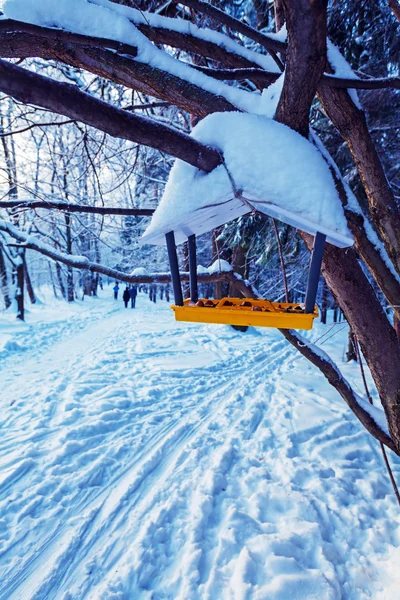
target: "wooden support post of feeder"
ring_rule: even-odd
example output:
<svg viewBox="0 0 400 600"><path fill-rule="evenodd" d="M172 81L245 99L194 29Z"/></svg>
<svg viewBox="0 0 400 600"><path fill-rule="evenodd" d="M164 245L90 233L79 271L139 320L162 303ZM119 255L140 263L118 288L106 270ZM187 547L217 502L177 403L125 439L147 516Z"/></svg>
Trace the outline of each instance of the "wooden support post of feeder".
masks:
<svg viewBox="0 0 400 600"><path fill-rule="evenodd" d="M171 274L173 288L175 305L180 306L184 306L183 297L180 276L179 270L178 259L176 249L175 239L174 232L170 231L165 235Z"/></svg>
<svg viewBox="0 0 400 600"><path fill-rule="evenodd" d="M305 313L309 314L314 312L315 303L317 294L322 262L326 235L325 235L317 231L314 241L309 271L305 303Z"/></svg>

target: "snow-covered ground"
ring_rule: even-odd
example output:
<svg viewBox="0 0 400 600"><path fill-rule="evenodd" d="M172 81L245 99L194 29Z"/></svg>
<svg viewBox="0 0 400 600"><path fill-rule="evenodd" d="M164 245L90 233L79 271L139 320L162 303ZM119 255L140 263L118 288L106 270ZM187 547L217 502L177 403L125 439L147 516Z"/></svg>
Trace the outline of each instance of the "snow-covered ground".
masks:
<svg viewBox="0 0 400 600"><path fill-rule="evenodd" d="M363 599L396 600L399 596L400 529L396 505L377 443L364 431L342 401L318 373L274 330L249 330L245 335L226 327L175 323L166 303L150 304L146 296L140 293L136 310L126 309L106 297L69 306L62 302L39 306L27 315L28 325L14 323L14 318L0 316L1 401L0 484L0 599L24 599L197 600L300 600ZM323 348L341 362L347 332L337 327ZM341 365L349 378L359 377L356 365ZM391 457L396 477L400 481L400 460ZM324 331L319 325L307 335L313 340Z"/></svg>

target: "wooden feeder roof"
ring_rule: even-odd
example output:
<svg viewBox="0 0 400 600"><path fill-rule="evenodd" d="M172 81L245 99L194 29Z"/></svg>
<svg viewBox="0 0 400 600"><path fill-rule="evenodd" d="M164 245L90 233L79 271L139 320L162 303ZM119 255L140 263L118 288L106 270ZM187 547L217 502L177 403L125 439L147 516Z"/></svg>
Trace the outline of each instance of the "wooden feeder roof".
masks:
<svg viewBox="0 0 400 600"><path fill-rule="evenodd" d="M314 236L318 231L327 236L327 242L339 247L347 247L353 245L353 238L348 229L342 206L330 171L320 152L307 140L289 128L263 116L243 113L215 113L207 117L196 126L192 133L200 141L221 150L225 163L207 174L180 160L175 161L160 204L155 212L151 223L142 237L142 243L165 245L165 233L174 231L176 243L182 243L192 234L200 235L237 218L256 211L291 225Z"/></svg>

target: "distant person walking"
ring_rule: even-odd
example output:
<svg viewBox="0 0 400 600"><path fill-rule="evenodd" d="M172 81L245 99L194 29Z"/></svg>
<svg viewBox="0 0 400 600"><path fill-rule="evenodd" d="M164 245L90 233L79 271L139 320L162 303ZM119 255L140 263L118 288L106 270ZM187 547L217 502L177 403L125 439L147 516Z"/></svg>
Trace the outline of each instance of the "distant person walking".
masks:
<svg viewBox="0 0 400 600"><path fill-rule="evenodd" d="M128 303L130 298L130 293L128 288L127 286L123 293L123 300L126 308L128 307Z"/></svg>
<svg viewBox="0 0 400 600"><path fill-rule="evenodd" d="M130 297L131 301L131 307L132 309L135 308L137 293L137 286L133 285L132 285L129 290Z"/></svg>
<svg viewBox="0 0 400 600"><path fill-rule="evenodd" d="M116 282L113 288L114 295L114 299L117 300L118 298L119 286L118 282Z"/></svg>

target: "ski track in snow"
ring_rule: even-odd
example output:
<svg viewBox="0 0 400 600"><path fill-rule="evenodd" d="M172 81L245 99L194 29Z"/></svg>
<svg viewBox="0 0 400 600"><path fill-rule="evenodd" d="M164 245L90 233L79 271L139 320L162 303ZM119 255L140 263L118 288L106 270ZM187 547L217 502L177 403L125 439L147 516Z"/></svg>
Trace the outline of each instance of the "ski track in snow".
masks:
<svg viewBox="0 0 400 600"><path fill-rule="evenodd" d="M400 544L397 509L376 442L365 433L341 400L315 370L274 331L238 333L227 327L199 326L175 323L165 304L152 306L142 294L134 311L103 300L75 318L36 326L32 334L21 332L16 342L30 351L10 353L2 362L0 473L0 600L31 599L194 600L198 599L317 600L395 598L384 594L386 561ZM399 480L400 462L393 459L395 474Z"/></svg>

